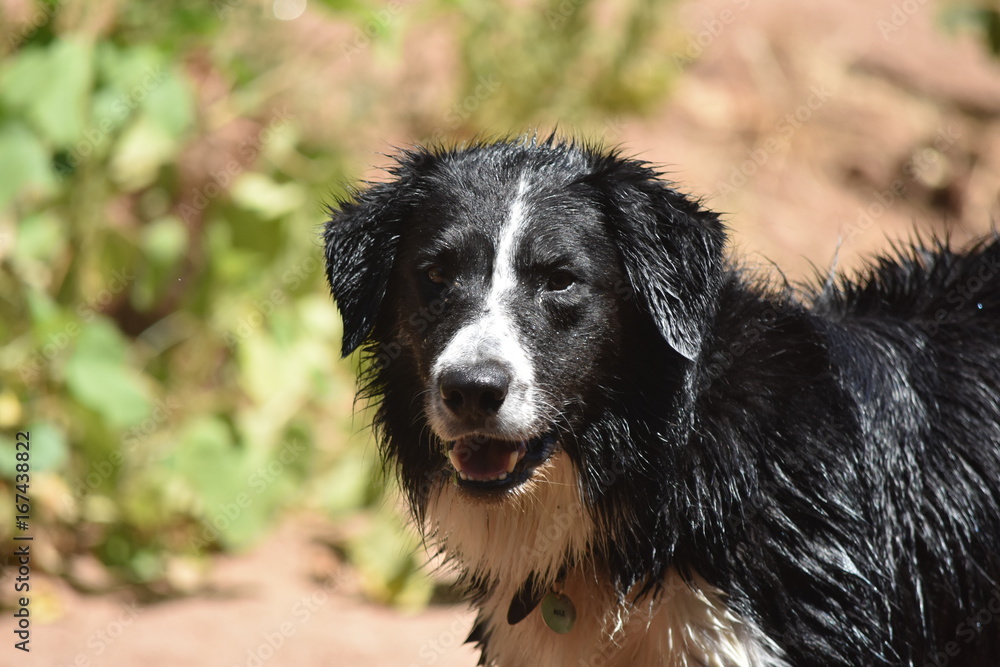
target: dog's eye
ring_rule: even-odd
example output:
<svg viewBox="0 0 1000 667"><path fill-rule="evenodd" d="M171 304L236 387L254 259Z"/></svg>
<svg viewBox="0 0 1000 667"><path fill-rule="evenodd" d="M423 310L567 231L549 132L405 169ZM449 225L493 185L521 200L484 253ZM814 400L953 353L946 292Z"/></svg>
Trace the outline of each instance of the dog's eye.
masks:
<svg viewBox="0 0 1000 667"><path fill-rule="evenodd" d="M576 281L575 275L565 270L558 270L549 275L546 287L549 291L563 291L570 288Z"/></svg>
<svg viewBox="0 0 1000 667"><path fill-rule="evenodd" d="M444 284L448 278L445 269L439 265L433 265L426 269L426 277L432 282L438 284Z"/></svg>

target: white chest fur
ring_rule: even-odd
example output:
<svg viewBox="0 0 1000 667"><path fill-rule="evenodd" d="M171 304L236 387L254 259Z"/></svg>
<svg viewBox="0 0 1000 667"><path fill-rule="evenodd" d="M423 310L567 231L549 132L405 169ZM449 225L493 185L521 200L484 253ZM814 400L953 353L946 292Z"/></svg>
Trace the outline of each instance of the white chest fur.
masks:
<svg viewBox="0 0 1000 667"><path fill-rule="evenodd" d="M606 667L661 666L776 667L786 666L779 649L758 627L736 616L726 605L724 594L696 576L690 585L671 569L660 596L635 603L621 601L588 556L595 527L581 499L575 467L561 451L535 473L534 479L501 504L476 503L453 486L444 487L430 502L426 532L471 575L494 584L493 592L481 607L489 632L489 658L499 667ZM577 608L577 619L571 631L560 636L545 625L538 607L516 625L507 624L508 606L521 585L533 572L540 581L554 581L567 557L579 564L567 573L561 587Z"/></svg>
<svg viewBox="0 0 1000 667"><path fill-rule="evenodd" d="M655 600L648 599L638 604L621 603L596 573L586 568L578 568L568 574L563 587L564 593L573 600L577 611L577 621L569 633L560 636L546 626L538 608L513 627L506 622L507 599L491 599L483 610L490 614L490 656L496 665L504 667L522 667L541 665L556 667L611 667L660 666L765 667L787 665L780 657L780 650L754 626L741 620L726 607L722 594L697 577L692 586L684 582L676 572L670 572L661 595Z"/></svg>

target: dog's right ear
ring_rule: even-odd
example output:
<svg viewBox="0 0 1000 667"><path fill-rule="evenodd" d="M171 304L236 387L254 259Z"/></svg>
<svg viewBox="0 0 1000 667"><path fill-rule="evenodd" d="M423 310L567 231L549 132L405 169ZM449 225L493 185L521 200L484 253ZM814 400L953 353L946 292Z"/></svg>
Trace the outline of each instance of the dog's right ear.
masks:
<svg viewBox="0 0 1000 667"><path fill-rule="evenodd" d="M363 343L371 332L387 289L404 216L408 207L406 203L411 190L411 179L402 169L391 171L397 178L393 181L371 185L368 189L357 193L353 199L340 202L339 210L333 210L331 218L325 225L323 234L328 282L341 314L343 322L342 355L347 356Z"/></svg>

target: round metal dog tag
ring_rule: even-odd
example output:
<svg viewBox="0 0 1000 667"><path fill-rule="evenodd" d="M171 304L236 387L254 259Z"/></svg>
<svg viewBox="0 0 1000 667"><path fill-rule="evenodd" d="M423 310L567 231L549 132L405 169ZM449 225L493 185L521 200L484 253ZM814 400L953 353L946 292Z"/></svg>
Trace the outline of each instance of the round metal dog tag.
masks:
<svg viewBox="0 0 1000 667"><path fill-rule="evenodd" d="M573 628L576 618L575 606L568 596L551 592L542 599L541 610L543 620L550 629L559 634L566 634Z"/></svg>

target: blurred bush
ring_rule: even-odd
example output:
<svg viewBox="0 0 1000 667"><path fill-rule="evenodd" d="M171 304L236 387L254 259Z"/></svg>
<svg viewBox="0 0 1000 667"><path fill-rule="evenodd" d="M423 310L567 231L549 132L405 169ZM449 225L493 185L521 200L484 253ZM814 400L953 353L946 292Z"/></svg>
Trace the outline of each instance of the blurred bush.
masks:
<svg viewBox="0 0 1000 667"><path fill-rule="evenodd" d="M946 30L955 34L966 29L976 32L985 49L995 58L1000 57L1000 8L994 0L987 0L980 2L969 2L965 0L952 0L946 2L940 12L939 21Z"/></svg>
<svg viewBox="0 0 1000 667"><path fill-rule="evenodd" d="M206 552L250 546L286 509L312 507L338 517L379 506L392 496L381 476L362 413L352 418L354 371L337 359L340 320L326 293L317 235L325 210L370 160L360 151L383 147L387 137L462 138L484 130L504 133L560 121L601 135L617 115L645 111L665 93L673 74L667 49L647 48L662 35L663 4L645 0L599 7L585 0L500 5L462 0L399 2L330 1L289 22L300 3L239 0L87 3L0 1L0 302L0 537L7 540L14 529L14 432L31 431L31 515L37 566L90 590L127 582L164 595L191 590ZM412 538L391 512L382 511L342 549L359 564L371 595L386 601L422 602L429 593ZM79 564L96 562L103 576ZM428 59L410 62L414 50Z"/></svg>

